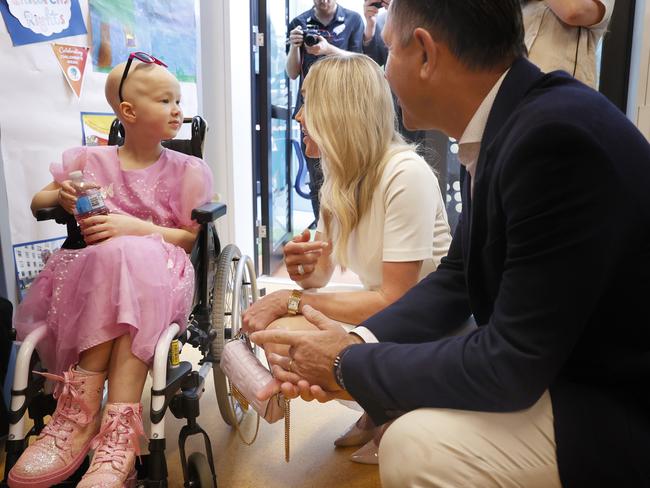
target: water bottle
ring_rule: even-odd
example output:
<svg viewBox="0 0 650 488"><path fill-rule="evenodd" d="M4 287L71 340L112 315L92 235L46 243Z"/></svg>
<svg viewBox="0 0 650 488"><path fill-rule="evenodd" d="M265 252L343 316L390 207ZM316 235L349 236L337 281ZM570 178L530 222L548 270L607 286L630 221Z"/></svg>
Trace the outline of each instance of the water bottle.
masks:
<svg viewBox="0 0 650 488"><path fill-rule="evenodd" d="M71 180L71 184L75 189L77 193L77 200L75 210L75 217L78 223L89 217L97 215L106 215L110 213L106 206L100 189L89 185L83 178L83 173L80 171L73 171L68 174Z"/></svg>

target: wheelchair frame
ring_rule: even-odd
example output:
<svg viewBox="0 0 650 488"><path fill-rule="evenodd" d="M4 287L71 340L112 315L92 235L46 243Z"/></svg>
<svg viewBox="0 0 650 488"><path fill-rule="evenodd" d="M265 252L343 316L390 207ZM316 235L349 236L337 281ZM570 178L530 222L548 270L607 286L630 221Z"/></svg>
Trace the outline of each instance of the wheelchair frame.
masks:
<svg viewBox="0 0 650 488"><path fill-rule="evenodd" d="M250 257L243 255L235 245L229 244L223 251L213 222L226 214L226 204L208 203L192 211L192 219L202 226L191 254L192 263L197 259L194 304L185 333L179 337L180 326L173 322L164 332L156 345L153 362L150 413L149 455L142 456L144 462L138 465L138 487L168 487L167 478L165 419L168 410L177 418L187 421L180 431L178 440L180 459L185 487L218 486L210 438L197 421L200 414L199 401L204 391L204 383L211 371L214 376L215 390L222 417L230 425L243 419L244 411L238 407L234 412L230 406L227 381L218 365L225 342L238 332L242 311L259 297L253 263ZM6 487L9 472L27 446L29 437L40 433L45 424L43 418L54 411L57 402L44 391L45 378L28 371L34 367L42 371L34 353L36 346L46 335L46 325L31 332L22 343L17 355L9 416L10 425L6 448L5 472L0 487ZM58 223L67 225L69 235L62 247L76 249L86 246L75 220L60 207L39 210L36 219L40 221L53 219ZM180 347L188 343L202 352L197 372L188 360L172 364L169 359L172 342L178 340ZM188 437L202 434L206 455L196 452L187 457L185 447ZM206 129L205 123L199 116L185 121L192 121L192 147L196 148L195 137L202 139ZM75 475L58 486L74 486L88 465L88 457ZM34 420L34 426L25 433L25 414ZM114 123L110 133L119 131L119 126Z"/></svg>

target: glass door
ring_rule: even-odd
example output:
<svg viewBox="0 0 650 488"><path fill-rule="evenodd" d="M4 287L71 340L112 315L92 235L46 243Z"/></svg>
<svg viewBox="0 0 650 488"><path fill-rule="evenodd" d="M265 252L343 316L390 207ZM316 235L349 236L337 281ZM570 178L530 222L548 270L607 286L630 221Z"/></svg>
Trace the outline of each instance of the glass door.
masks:
<svg viewBox="0 0 650 488"><path fill-rule="evenodd" d="M290 87L285 69L286 55L286 28L288 21L288 0L256 0L260 20L257 31L254 29L258 63L256 67L255 94L257 108L255 116L256 161L259 195L256 207L258 211L257 237L262 256L262 274L272 275L282 263L282 247L292 236L291 216L292 198L291 194L290 95Z"/></svg>

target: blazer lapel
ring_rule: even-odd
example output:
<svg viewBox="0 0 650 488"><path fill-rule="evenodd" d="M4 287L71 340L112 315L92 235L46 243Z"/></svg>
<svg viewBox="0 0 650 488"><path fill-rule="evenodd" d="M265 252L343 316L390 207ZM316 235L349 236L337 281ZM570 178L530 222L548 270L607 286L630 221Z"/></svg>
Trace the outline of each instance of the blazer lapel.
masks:
<svg viewBox="0 0 650 488"><path fill-rule="evenodd" d="M496 159L500 148L498 143L500 131L530 89L543 75L537 67L522 57L513 63L500 88L490 113L482 140L476 169L473 193L468 215L469 229L467 264L468 278L471 293L471 284L476 282L471 276L481 268L471 265L478 261L478 254L484 244L487 231L487 204L492 172L497 163ZM469 186L466 181L467 192L469 196Z"/></svg>

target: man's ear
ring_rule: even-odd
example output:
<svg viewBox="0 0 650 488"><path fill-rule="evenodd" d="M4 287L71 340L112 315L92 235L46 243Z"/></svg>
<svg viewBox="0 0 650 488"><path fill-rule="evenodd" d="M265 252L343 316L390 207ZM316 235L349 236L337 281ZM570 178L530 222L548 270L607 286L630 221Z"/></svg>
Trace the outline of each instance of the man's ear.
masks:
<svg viewBox="0 0 650 488"><path fill-rule="evenodd" d="M421 59L420 76L424 79L430 79L434 74L436 70L438 62L438 46L435 40L433 39L428 31L422 28L416 28L413 35L415 40L416 46L421 52Z"/></svg>
<svg viewBox="0 0 650 488"><path fill-rule="evenodd" d="M131 123L135 122L136 116L135 110L133 106L130 102L121 102L119 106L119 110L121 115L121 120L125 123Z"/></svg>

